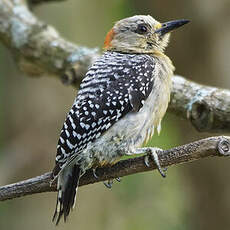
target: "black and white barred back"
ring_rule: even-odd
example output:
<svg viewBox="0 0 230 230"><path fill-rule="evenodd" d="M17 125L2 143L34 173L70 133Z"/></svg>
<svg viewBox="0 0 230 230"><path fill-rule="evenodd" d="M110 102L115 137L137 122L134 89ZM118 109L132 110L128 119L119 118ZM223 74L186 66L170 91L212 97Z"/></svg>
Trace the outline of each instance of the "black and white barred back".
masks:
<svg viewBox="0 0 230 230"><path fill-rule="evenodd" d="M114 124L120 119L130 112L136 112L140 110L144 102L152 91L154 80L153 74L156 62L152 56L143 54L129 54L107 51L92 65L81 84L78 94L70 111L66 119L62 129L57 148L56 165L53 171L54 178L66 167L77 158L81 151L87 149L87 145L94 142L97 139ZM65 219L74 203L74 198L76 194L75 189L78 185L78 181L81 175L82 171L80 163L76 162L77 166L74 166L76 176L71 174L69 180L70 186L66 186L70 191L63 191L63 187L59 186L63 194L59 193L57 206L55 216L59 213L57 224L63 214ZM75 176L75 182L73 183L73 176Z"/></svg>
<svg viewBox="0 0 230 230"><path fill-rule="evenodd" d="M128 113L138 111L142 106L144 101L146 100L152 89L153 83L153 72L155 64L154 60L150 55L136 54L125 54L114 52L105 52L103 56L93 64L87 73L80 86L78 94L70 111L64 123L58 143L57 150L56 163L62 168L71 156L77 154L89 144L98 138L118 120Z"/></svg>

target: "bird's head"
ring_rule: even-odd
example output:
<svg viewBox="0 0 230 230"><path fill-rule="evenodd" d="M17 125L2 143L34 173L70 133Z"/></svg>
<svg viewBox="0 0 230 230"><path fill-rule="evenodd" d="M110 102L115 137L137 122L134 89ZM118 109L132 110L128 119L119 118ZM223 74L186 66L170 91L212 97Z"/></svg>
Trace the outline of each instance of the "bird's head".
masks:
<svg viewBox="0 0 230 230"><path fill-rule="evenodd" d="M170 34L173 30L189 22L190 21L185 19L166 22L167 23L160 23L150 16L140 15L135 16L123 19L117 22L114 26L107 34L104 44L104 49L113 51L133 53L149 53L162 52L167 45L169 40Z"/></svg>

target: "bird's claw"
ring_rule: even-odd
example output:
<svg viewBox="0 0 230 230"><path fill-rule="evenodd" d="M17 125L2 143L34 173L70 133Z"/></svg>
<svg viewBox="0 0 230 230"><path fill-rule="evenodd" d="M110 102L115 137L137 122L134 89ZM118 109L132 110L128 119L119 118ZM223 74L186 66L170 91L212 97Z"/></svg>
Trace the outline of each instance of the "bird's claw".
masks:
<svg viewBox="0 0 230 230"><path fill-rule="evenodd" d="M95 168L91 170L93 171L93 175L97 180L99 178L96 173L96 169Z"/></svg>
<svg viewBox="0 0 230 230"><path fill-rule="evenodd" d="M120 177L116 177L118 178L115 178L117 182L121 182L121 178Z"/></svg>
<svg viewBox="0 0 230 230"><path fill-rule="evenodd" d="M110 189L112 188L113 183L113 179L108 180L106 183L105 181L103 182L106 187ZM121 182L121 178L119 177L118 177L114 179L118 182Z"/></svg>
<svg viewBox="0 0 230 230"><path fill-rule="evenodd" d="M166 177L166 173L165 173L167 170L167 168L161 168L160 162L157 154L157 151L162 151L162 149L156 148L150 148L146 149L149 151L149 154L144 157L144 162L147 167L150 167L149 161L150 159L149 160L150 156L154 161L160 174L161 174L161 176L165 178Z"/></svg>
<svg viewBox="0 0 230 230"><path fill-rule="evenodd" d="M110 189L112 188L113 180L108 180L106 183L105 181L103 182L106 187Z"/></svg>
<svg viewBox="0 0 230 230"><path fill-rule="evenodd" d="M107 182L105 181L103 182L106 187L110 189L112 188L113 183L113 179L108 180ZM93 168L92 170L94 178L98 179L99 177L96 173L96 168ZM116 177L118 178L115 178L117 182L121 182L121 178L120 177Z"/></svg>

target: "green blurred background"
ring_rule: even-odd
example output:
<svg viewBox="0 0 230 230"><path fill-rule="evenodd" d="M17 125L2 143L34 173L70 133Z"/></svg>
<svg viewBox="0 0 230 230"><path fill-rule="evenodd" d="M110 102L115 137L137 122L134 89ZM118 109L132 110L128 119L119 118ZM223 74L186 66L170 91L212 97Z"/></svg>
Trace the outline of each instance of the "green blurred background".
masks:
<svg viewBox="0 0 230 230"><path fill-rule="evenodd" d="M133 230L146 229L177 230L230 229L230 188L229 159L221 159L213 158L169 168L167 178L163 180L157 172L151 172L134 175L123 178L121 183L115 183L112 190L108 190L101 183L79 188L77 206L66 224L61 223L58 229L92 229L96 230L119 229ZM230 1L196 0L187 1L173 0L134 0L130 1L120 0L71 0L58 3L45 4L35 8L34 13L42 20L56 27L62 36L76 43L91 47L101 47L106 33L116 20L137 14L149 14L161 21L184 18L190 19L191 23L172 34L171 41L166 53L173 60L177 73L200 83L221 87L229 88L230 84L229 74L230 70ZM40 78L27 78L17 68L8 51L0 43L0 184L4 185L35 176L51 170L54 164L56 144L65 116L73 102L76 93L73 88L65 86L55 79L46 77ZM0 229L27 230L56 229L50 221L55 207L56 193L43 193L0 203ZM155 135L149 145L167 148L185 143L214 134L201 134L197 132L186 122L168 113L162 123L162 132L159 138Z"/></svg>

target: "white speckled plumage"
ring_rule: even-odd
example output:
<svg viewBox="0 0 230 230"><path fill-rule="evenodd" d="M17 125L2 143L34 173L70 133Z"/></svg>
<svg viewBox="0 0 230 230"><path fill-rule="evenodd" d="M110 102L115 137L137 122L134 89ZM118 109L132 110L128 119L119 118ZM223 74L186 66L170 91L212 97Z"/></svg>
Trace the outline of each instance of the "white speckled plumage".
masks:
<svg viewBox="0 0 230 230"><path fill-rule="evenodd" d="M162 53L165 47L166 47L169 39L169 34L159 35L154 32L163 26L150 16L134 16L117 22L113 28L108 34L105 41L105 46L106 50L103 54L90 68L81 84L76 98L63 126L58 143L56 161L56 165L53 171L54 178L58 177L58 194L56 210L54 216L54 220L58 223L63 214L65 220L74 204L76 193L75 189L78 185L79 179L88 168L102 165L114 163L117 159L126 154L131 154L140 146L152 136L156 127L159 134L161 127L161 121L166 111L170 97L171 79L174 69L170 59ZM147 32L139 31L139 27L145 24Z"/></svg>

